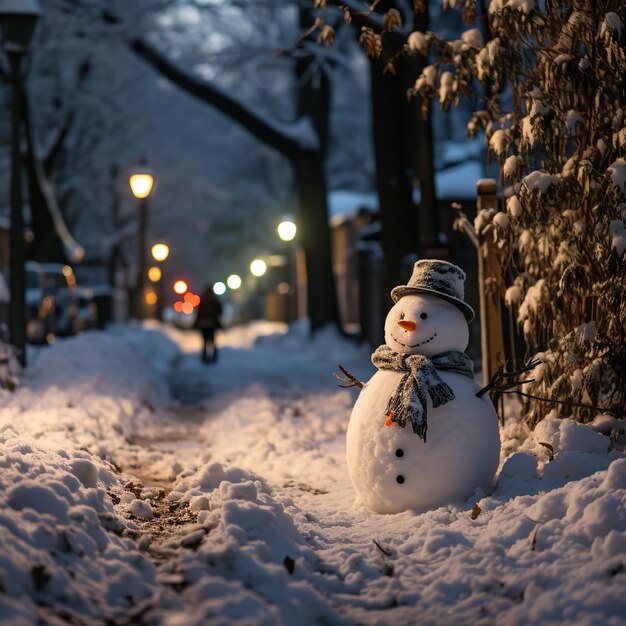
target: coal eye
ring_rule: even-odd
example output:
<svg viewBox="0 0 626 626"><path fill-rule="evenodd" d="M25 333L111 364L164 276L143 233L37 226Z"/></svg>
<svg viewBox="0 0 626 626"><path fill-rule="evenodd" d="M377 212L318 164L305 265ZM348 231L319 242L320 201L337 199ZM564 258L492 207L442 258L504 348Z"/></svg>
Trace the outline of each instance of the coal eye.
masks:
<svg viewBox="0 0 626 626"><path fill-rule="evenodd" d="M403 313L401 313L399 317L400 320L403 320L405 318L405 314Z"/></svg>
<svg viewBox="0 0 626 626"><path fill-rule="evenodd" d="M428 316L427 313L424 312L420 314L420 318L423 320L427 319Z"/></svg>

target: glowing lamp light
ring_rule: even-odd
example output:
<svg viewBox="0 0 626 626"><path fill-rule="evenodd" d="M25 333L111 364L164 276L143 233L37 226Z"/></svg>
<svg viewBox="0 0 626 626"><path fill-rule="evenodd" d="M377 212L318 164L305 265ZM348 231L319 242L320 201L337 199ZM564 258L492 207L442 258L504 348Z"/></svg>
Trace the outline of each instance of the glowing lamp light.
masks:
<svg viewBox="0 0 626 626"><path fill-rule="evenodd" d="M277 229L278 235L280 239L286 242L292 241L295 237L297 232L297 227L294 222L289 220L285 220L278 225Z"/></svg>
<svg viewBox="0 0 626 626"><path fill-rule="evenodd" d="M157 282L161 279L162 275L162 270L158 267L154 266L148 269L148 276L149 280L153 282Z"/></svg>
<svg viewBox="0 0 626 626"><path fill-rule="evenodd" d="M159 262L166 260L169 255L169 248L166 244L162 243L158 243L153 245L151 249L151 253L154 259Z"/></svg>
<svg viewBox="0 0 626 626"><path fill-rule="evenodd" d="M193 305L189 302L184 302L182 305L182 312L185 314L189 314L193 313L193 309L194 309Z"/></svg>
<svg viewBox="0 0 626 626"><path fill-rule="evenodd" d="M178 301L174 303L173 307L176 312L181 313L182 311L183 303L182 301Z"/></svg>
<svg viewBox="0 0 626 626"><path fill-rule="evenodd" d="M242 280L240 276L236 274L233 274L228 277L227 281L227 285L230 289L234 290L238 289L241 285L242 284Z"/></svg>
<svg viewBox="0 0 626 626"><path fill-rule="evenodd" d="M250 270L253 275L257 277L261 277L266 273L267 269L267 264L261 259L256 259L251 262L250 266Z"/></svg>
<svg viewBox="0 0 626 626"><path fill-rule="evenodd" d="M133 194L136 198L141 199L147 198L150 194L152 190L154 182L154 176L148 171L133 173L128 180Z"/></svg>
<svg viewBox="0 0 626 626"><path fill-rule="evenodd" d="M226 286L223 282L219 281L221 282L216 282L213 287L213 290L216 295L223 295L226 291Z"/></svg>
<svg viewBox="0 0 626 626"><path fill-rule="evenodd" d="M154 291L150 290L145 293L145 300L148 305L154 305L156 304L158 300L158 296L157 295Z"/></svg>
<svg viewBox="0 0 626 626"><path fill-rule="evenodd" d="M177 280L174 284L174 292L180 295L184 294L188 289L188 286L186 282L182 280Z"/></svg>

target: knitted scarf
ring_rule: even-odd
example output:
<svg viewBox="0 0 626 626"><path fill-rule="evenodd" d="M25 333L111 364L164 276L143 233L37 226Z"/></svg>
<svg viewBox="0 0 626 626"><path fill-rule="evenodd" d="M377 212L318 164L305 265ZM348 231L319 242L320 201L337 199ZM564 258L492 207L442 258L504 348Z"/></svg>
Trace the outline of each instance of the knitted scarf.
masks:
<svg viewBox="0 0 626 626"><path fill-rule="evenodd" d="M372 363L380 370L405 371L396 390L388 402L386 413L387 420L384 425L391 426L393 422L404 428L409 421L414 433L426 442L427 424L427 403L426 392L430 395L434 409L456 398L453 391L438 375L437 369L459 373L474 378L474 366L472 360L461 351L448 351L429 358L419 354L411 355L396 352L386 345L382 345L372 354Z"/></svg>

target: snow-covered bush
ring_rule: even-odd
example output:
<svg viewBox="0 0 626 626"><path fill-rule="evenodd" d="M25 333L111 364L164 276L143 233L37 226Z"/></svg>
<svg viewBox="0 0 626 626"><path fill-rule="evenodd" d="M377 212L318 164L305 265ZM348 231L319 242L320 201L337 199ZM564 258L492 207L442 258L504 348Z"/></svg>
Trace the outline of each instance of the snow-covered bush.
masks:
<svg viewBox="0 0 626 626"><path fill-rule="evenodd" d="M528 349L528 356L541 351L543 364L535 383L525 389L530 393L547 399L599 407L615 412L623 412L626 399L626 162L626 86L626 6L622 0L566 0L537 3L533 0L491 0L488 4L488 41L473 27L456 41L449 41L431 32L409 34L404 53L428 56L428 63L410 93L422 96L427 109L429 100L436 100L443 111L464 95L477 97L482 103L468 124L469 135L484 131L488 148L499 164L503 213L477 216L477 229L496 240L502 275L490 279L501 288L503 298L512 285L505 302L515 307ZM527 420L533 426L555 407L555 402L531 401ZM560 416L570 415L581 421L591 421L597 410L557 404ZM476 13L474 0L447 0L443 5L461 10L465 19L473 20ZM424 2L415 2L416 9L424 9ZM387 38L381 38L382 55Z"/></svg>

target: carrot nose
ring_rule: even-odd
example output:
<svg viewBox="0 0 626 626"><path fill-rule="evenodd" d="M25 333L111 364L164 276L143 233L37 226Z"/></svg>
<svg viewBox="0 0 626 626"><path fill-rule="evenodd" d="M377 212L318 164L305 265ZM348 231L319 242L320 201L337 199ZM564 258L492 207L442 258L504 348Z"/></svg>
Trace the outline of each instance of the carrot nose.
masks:
<svg viewBox="0 0 626 626"><path fill-rule="evenodd" d="M399 326L408 331L413 331L415 330L417 326L415 322L414 321L406 320L401 320L397 322Z"/></svg>

